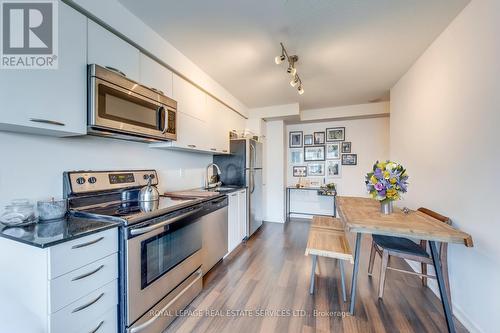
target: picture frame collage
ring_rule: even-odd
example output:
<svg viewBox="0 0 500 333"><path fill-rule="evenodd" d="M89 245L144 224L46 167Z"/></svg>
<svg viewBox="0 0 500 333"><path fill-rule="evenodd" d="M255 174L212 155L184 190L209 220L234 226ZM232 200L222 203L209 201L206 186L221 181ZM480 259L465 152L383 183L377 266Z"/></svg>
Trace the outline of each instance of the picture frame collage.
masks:
<svg viewBox="0 0 500 333"><path fill-rule="evenodd" d="M292 165L292 177L317 177L340 178L342 174L342 166L350 166L357 165L357 154L352 153L352 142L345 141L346 135L345 127L335 127L331 128L326 128L325 131L319 131L304 135L303 131L289 131L290 164Z"/></svg>

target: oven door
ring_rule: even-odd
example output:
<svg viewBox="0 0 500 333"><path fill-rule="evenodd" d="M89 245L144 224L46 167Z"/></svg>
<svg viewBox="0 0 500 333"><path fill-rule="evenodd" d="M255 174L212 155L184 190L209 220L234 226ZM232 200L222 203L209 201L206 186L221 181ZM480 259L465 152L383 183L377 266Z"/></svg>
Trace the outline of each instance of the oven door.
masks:
<svg viewBox="0 0 500 333"><path fill-rule="evenodd" d="M160 140L176 140L176 110L166 105L153 99L148 98L135 92L134 86L143 90L146 89L138 84L132 85L129 89L95 77L91 77L90 87L89 116L89 127L93 130L107 130L115 132Z"/></svg>
<svg viewBox="0 0 500 333"><path fill-rule="evenodd" d="M128 239L126 243L127 296L126 309L128 328L132 324L192 274L199 269L202 263L202 228L200 214L201 208L191 208L172 215L168 215L163 218L156 218L153 224L127 227Z"/></svg>

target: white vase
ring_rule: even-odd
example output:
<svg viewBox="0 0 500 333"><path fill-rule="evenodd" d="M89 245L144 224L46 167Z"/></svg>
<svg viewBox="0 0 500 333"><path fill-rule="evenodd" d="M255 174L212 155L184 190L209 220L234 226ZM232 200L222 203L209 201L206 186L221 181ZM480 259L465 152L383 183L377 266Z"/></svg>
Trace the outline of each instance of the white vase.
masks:
<svg viewBox="0 0 500 333"><path fill-rule="evenodd" d="M388 215L393 213L393 201L387 201L385 202L380 202L381 206L380 210L381 212L382 213Z"/></svg>

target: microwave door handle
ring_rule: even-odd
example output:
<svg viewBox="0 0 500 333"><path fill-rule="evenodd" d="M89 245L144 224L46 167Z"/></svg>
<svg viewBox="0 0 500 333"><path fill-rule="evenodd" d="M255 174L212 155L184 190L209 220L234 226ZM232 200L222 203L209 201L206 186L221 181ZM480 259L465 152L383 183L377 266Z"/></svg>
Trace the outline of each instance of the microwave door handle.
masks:
<svg viewBox="0 0 500 333"><path fill-rule="evenodd" d="M164 118L163 124L162 124L161 120L162 120L162 115L165 115L166 117L166 112L164 106L159 106L157 109L157 124L158 130L162 131L162 133L165 133L166 129L167 122ZM163 129L162 126L162 125L163 125Z"/></svg>

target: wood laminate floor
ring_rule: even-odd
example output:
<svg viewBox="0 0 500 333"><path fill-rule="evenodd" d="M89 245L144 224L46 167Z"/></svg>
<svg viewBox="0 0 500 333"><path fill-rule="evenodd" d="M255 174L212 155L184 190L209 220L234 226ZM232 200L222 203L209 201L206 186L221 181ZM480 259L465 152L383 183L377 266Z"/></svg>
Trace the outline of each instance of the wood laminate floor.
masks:
<svg viewBox="0 0 500 333"><path fill-rule="evenodd" d="M291 332L446 332L446 325L440 301L428 288L423 287L418 277L391 271L387 272L386 287L383 300L377 298L380 258L376 258L373 278L368 278L367 269L371 237L363 235L362 252L358 277L358 293L355 316L348 316L348 304L342 301L338 265L331 259L319 258L315 294L311 296L308 291L311 265L311 258L304 255L310 222L306 220L294 220L286 224L265 223L251 239L234 254L217 265L205 276L203 292L187 307L185 315L177 318L165 332L212 332L216 333ZM346 279L349 293L352 264L346 263ZM396 258L391 260L390 265L398 267L409 267L406 263ZM461 324L455 320L457 332L468 332ZM354 235L349 235L349 241L354 249Z"/></svg>

